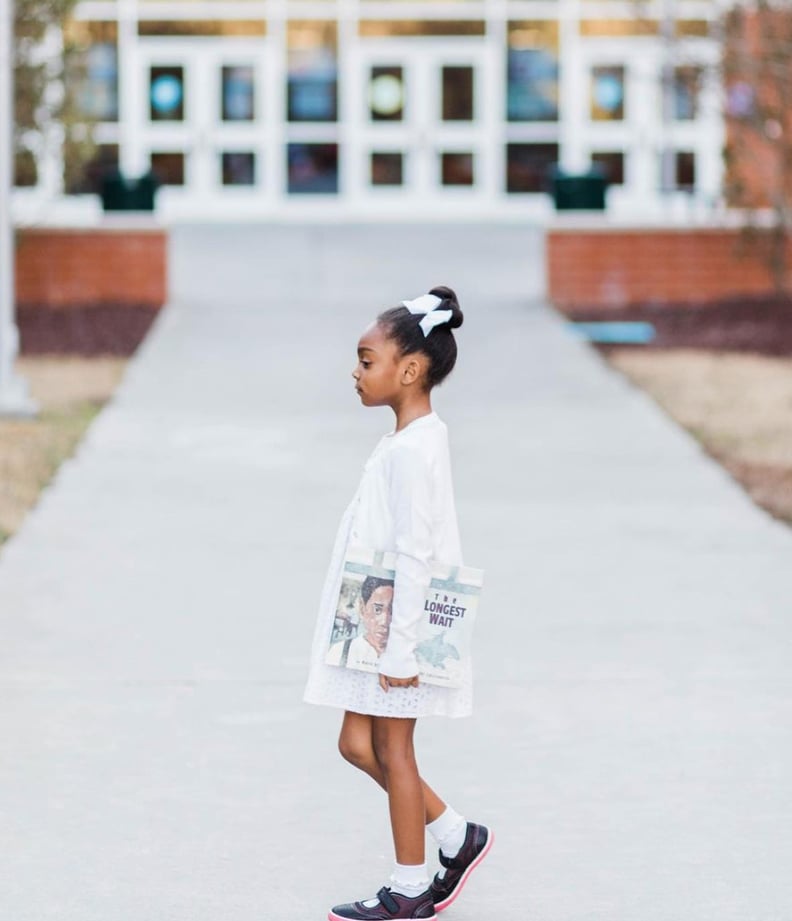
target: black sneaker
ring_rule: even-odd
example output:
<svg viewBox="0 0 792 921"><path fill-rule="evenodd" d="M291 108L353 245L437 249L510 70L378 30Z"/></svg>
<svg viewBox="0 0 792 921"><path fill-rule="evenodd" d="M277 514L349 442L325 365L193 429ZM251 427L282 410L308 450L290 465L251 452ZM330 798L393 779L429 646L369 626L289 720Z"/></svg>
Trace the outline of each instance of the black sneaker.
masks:
<svg viewBox="0 0 792 921"><path fill-rule="evenodd" d="M400 893L394 892L388 887L383 887L369 905L359 901L336 906L329 912L328 921L398 921L435 921L436 914L431 891L428 889L416 898L411 898Z"/></svg>
<svg viewBox="0 0 792 921"><path fill-rule="evenodd" d="M464 843L454 858L447 858L440 852L439 858L441 865L447 870L442 878L437 874L431 884L430 889L436 912L440 912L450 906L456 899L473 870L480 864L491 848L493 841L493 834L487 827L468 822Z"/></svg>

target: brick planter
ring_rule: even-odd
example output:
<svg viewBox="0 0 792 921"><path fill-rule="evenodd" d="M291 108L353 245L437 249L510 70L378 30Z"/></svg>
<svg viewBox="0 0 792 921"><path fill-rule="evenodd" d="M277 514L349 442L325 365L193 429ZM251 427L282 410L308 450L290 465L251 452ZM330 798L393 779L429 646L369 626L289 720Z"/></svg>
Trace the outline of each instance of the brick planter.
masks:
<svg viewBox="0 0 792 921"><path fill-rule="evenodd" d="M167 232L159 226L109 223L96 228L29 228L18 231L16 254L16 292L18 306L33 308L65 309L98 305L129 305L159 309L167 300Z"/></svg>
<svg viewBox="0 0 792 921"><path fill-rule="evenodd" d="M603 222L600 226L558 225L548 229L546 249L548 296L554 305L562 311L621 309L639 305L683 303L702 306L726 297L743 296L755 297L771 294L774 289L772 277L753 246L747 245L742 228L677 227L669 228L638 227L622 228L609 226Z"/></svg>

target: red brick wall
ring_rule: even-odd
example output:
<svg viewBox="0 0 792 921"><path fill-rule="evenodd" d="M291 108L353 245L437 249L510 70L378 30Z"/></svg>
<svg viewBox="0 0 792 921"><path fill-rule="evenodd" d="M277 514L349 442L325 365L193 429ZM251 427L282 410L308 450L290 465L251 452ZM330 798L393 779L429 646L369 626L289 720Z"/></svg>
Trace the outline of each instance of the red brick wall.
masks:
<svg viewBox="0 0 792 921"><path fill-rule="evenodd" d="M773 292L773 279L755 248L747 243L740 229L608 229L563 228L548 230L546 251L548 296L559 309L570 311L583 308L621 308L636 304L684 302L698 304L736 295L761 295Z"/></svg>
<svg viewBox="0 0 792 921"><path fill-rule="evenodd" d="M16 263L16 282L17 302L22 306L42 306L60 308L98 304L141 305L161 307L167 299L167 232L158 228L39 229L31 228L20 231L17 236Z"/></svg>

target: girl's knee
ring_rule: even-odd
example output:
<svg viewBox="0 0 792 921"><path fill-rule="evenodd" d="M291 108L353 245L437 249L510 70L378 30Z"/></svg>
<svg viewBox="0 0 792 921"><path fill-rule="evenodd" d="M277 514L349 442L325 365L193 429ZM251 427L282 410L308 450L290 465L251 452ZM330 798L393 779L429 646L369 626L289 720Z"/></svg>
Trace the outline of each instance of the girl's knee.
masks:
<svg viewBox="0 0 792 921"><path fill-rule="evenodd" d="M340 754L346 761L359 768L364 770L372 766L375 761L375 757L373 749L370 743L363 739L358 735L347 735L342 733L339 738L338 747Z"/></svg>

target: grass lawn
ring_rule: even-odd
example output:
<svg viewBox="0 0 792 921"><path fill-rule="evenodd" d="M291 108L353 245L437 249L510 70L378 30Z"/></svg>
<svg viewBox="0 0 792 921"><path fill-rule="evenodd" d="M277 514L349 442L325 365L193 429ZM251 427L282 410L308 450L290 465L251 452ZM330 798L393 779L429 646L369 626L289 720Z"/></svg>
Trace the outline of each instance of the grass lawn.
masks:
<svg viewBox="0 0 792 921"><path fill-rule="evenodd" d="M32 394L40 406L39 417L29 420L0 419L0 544L17 530L28 510L35 505L40 492L51 479L61 462L72 454L85 431L104 403L110 398L122 376L127 362L126 358L106 357L86 358L55 356L21 357L17 362L17 370L28 382Z"/></svg>
<svg viewBox="0 0 792 921"><path fill-rule="evenodd" d="M721 462L744 487L755 502L780 519L792 524L792 358L685 348L653 349L611 348L606 351L608 361L637 385L647 391L669 415L693 434L711 455Z"/></svg>

